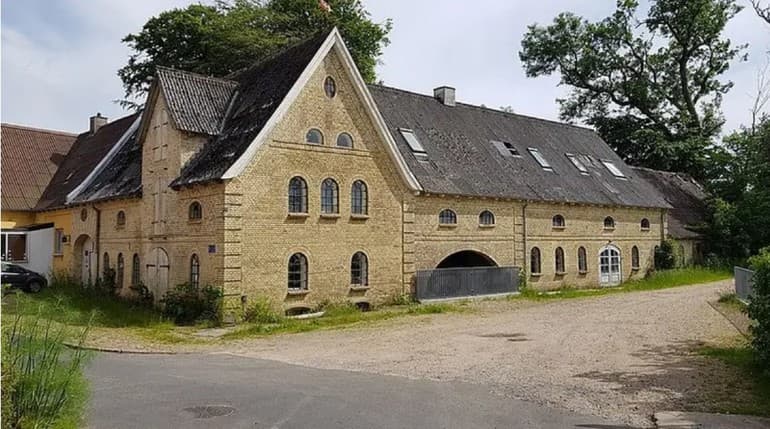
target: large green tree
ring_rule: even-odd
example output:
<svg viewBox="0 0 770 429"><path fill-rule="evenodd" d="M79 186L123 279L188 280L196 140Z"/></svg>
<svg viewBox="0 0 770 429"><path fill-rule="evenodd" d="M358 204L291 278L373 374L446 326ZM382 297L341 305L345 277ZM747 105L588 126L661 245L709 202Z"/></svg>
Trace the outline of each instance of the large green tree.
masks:
<svg viewBox="0 0 770 429"><path fill-rule="evenodd" d="M224 76L260 60L280 48L336 26L340 31L364 79L371 82L375 80L375 66L383 48L389 43L387 36L391 28L391 20L380 23L374 23L359 0L229 0L209 5L194 4L182 9L169 10L149 19L140 32L127 35L123 40L132 50L127 64L117 72L124 86L127 103L141 99L149 87L156 66L165 66L212 76Z"/></svg>
<svg viewBox="0 0 770 429"><path fill-rule="evenodd" d="M559 73L562 84L571 88L568 97L559 100L562 119L570 121L580 120L595 127L602 137L629 163L661 169L685 172L702 179L708 174L712 157L719 156L721 148L713 144L724 122L720 109L722 96L730 90L732 83L719 78L741 54L744 46L734 46L722 34L726 24L740 9L733 0L652 0L647 16L639 17L639 3L634 0L618 0L616 10L612 15L598 22L592 22L570 13L561 13L548 26L530 25L524 37L519 55L528 77L536 77Z"/></svg>

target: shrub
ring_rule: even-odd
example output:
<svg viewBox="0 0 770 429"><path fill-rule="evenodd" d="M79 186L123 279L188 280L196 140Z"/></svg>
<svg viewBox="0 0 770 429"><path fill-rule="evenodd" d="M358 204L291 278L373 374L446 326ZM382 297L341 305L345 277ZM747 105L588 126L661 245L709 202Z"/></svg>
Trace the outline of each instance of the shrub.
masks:
<svg viewBox="0 0 770 429"><path fill-rule="evenodd" d="M129 289L134 292L135 300L140 303L147 306L152 306L154 302L154 294L144 284L140 282L141 283L129 285Z"/></svg>
<svg viewBox="0 0 770 429"><path fill-rule="evenodd" d="M177 324L191 324L198 321L207 321L218 323L221 321L221 306L223 294L221 289L213 286L208 285L199 289L188 283L183 283L168 291L161 300L163 307L163 315L173 320Z"/></svg>
<svg viewBox="0 0 770 429"><path fill-rule="evenodd" d="M243 318L245 322L262 324L279 323L284 319L279 313L275 312L269 300L263 297L258 297L244 312Z"/></svg>
<svg viewBox="0 0 770 429"><path fill-rule="evenodd" d="M655 268L659 270L671 269L676 267L677 258L676 257L674 242L667 239L662 242L660 246L656 247L654 257Z"/></svg>
<svg viewBox="0 0 770 429"><path fill-rule="evenodd" d="M756 324L751 326L752 340L752 344L763 367L770 368L770 247L761 250L759 254L749 259L750 266L755 271L754 278L753 294L748 306L747 310L749 317L755 320Z"/></svg>

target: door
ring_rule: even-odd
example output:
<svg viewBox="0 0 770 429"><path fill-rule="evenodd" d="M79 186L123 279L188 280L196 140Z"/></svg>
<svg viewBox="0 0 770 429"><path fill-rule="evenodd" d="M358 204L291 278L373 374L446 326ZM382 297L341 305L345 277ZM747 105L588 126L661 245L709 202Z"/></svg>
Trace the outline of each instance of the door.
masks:
<svg viewBox="0 0 770 429"><path fill-rule="evenodd" d="M83 283L88 284L93 284L93 278L92 273L95 265L94 260L93 243L90 238L86 238L83 242L81 250L82 251L82 255L81 279Z"/></svg>
<svg viewBox="0 0 770 429"><path fill-rule="evenodd" d="M168 256L165 250L161 248L154 248L151 253L146 266L147 268L147 285L149 289L153 294L156 300L161 299L168 289L169 265Z"/></svg>
<svg viewBox="0 0 770 429"><path fill-rule="evenodd" d="M601 250L599 264L600 270L600 285L611 286L620 284L622 279L621 270L621 265L620 252L618 248L613 246L607 246Z"/></svg>

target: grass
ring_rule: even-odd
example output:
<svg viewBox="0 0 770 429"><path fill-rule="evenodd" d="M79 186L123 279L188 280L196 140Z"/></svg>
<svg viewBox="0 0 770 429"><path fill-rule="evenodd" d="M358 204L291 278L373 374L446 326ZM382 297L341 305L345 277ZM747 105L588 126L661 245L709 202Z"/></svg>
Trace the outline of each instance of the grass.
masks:
<svg viewBox="0 0 770 429"><path fill-rule="evenodd" d="M746 393L739 398L732 396L740 389L732 389L725 385L719 392L723 397L718 399L716 412L739 414L746 414L764 416L770 416L770 369L763 369L754 357L754 352L747 343L739 346L721 347L710 346L702 348L698 351L700 355L715 359L720 361L735 371L739 380L747 385L747 389L742 390Z"/></svg>
<svg viewBox="0 0 770 429"><path fill-rule="evenodd" d="M511 299L523 298L537 300L564 299L596 296L627 292L657 290L695 284L707 283L731 278L733 274L728 271L715 270L693 267L654 272L646 278L627 282L617 287L612 287L597 289L579 289L572 287L567 287L548 292L542 292L529 288L524 289L519 296L511 296Z"/></svg>

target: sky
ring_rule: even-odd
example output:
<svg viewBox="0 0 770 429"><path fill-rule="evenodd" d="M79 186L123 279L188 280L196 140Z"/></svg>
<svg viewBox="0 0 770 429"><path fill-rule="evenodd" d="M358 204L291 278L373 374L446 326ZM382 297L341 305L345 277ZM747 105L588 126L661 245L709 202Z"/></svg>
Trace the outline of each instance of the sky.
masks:
<svg viewBox="0 0 770 429"><path fill-rule="evenodd" d="M384 51L376 73L387 85L428 94L437 86L448 85L456 88L458 101L495 107L511 106L517 113L551 119L558 119L557 98L565 96L569 89L559 86L558 76L527 78L518 57L521 39L530 23L548 24L559 12L570 11L592 20L599 20L614 11L615 0L486 0L473 3L441 0L362 0L375 21L393 20L391 43ZM13 0L1 2L1 122L74 132L87 130L89 117L99 112L113 120L129 114L113 101L123 97L123 88L116 71L126 63L130 50L120 40L127 34L139 31L146 20L166 9L185 6L193 2L182 0ZM737 0L746 8L727 25L726 36L736 44L749 42L748 60L734 63L724 77L736 84L721 104L727 121L723 130L730 131L749 121L749 107L756 92L757 72L766 65L770 46L770 26L756 17L747 0Z"/></svg>

